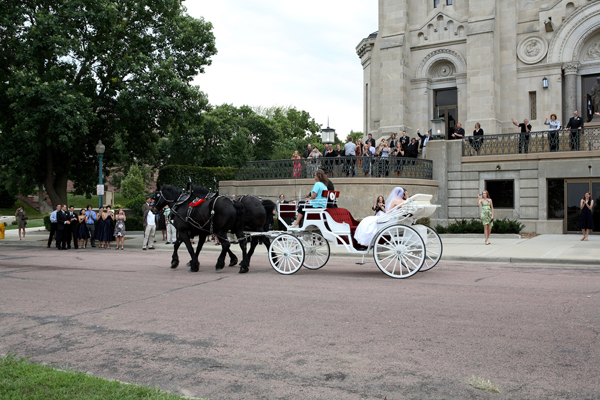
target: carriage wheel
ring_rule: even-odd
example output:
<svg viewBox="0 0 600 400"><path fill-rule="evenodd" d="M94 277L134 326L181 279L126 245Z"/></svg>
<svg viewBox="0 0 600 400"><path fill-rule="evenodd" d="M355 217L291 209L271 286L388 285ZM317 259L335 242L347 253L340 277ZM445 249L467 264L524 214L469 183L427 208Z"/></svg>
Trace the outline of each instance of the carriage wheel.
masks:
<svg viewBox="0 0 600 400"><path fill-rule="evenodd" d="M300 237L305 250L305 258L303 266L309 269L314 270L321 268L328 262L330 255L330 247L328 241L319 233L310 233Z"/></svg>
<svg viewBox="0 0 600 400"><path fill-rule="evenodd" d="M377 234L373 247L374 251L374 258L377 265L383 273L391 277L400 279L407 278L417 273L424 263L426 255L425 243L417 231L408 226L402 225L395 225L386 228Z"/></svg>
<svg viewBox="0 0 600 400"><path fill-rule="evenodd" d="M441 258L443 251L443 247L441 239L439 235L436 230L428 226L423 226L427 228L427 236L425 241L426 251L425 263L420 270L420 272L427 271L431 269L436 266Z"/></svg>
<svg viewBox="0 0 600 400"><path fill-rule="evenodd" d="M301 267L304 261L305 256L305 252L301 242L297 237L287 234L282 234L274 239L269 248L269 260L273 268L278 272L282 274L289 275L298 271Z"/></svg>

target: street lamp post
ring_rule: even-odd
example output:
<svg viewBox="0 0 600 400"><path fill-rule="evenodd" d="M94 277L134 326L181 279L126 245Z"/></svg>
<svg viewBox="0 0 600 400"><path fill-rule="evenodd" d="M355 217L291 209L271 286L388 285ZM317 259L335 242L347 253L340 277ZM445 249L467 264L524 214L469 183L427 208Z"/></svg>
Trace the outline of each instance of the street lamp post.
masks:
<svg viewBox="0 0 600 400"><path fill-rule="evenodd" d="M103 206L103 187L101 190L101 188L103 184L102 163L103 155L105 151L105 146L101 143L103 142L99 141L95 148L96 151L98 155L99 161L99 183L98 187L99 201L99 208Z"/></svg>

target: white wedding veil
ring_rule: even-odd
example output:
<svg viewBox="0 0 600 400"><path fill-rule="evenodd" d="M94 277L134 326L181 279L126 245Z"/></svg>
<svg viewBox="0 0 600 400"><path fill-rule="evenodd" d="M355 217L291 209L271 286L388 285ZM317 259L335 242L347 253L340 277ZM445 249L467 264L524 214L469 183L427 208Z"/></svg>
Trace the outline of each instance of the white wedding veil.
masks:
<svg viewBox="0 0 600 400"><path fill-rule="evenodd" d="M394 188L385 202L386 207L386 211L387 213L390 209L389 208L392 202L397 199L399 198L403 198L405 190L401 187L397 187L395 188Z"/></svg>

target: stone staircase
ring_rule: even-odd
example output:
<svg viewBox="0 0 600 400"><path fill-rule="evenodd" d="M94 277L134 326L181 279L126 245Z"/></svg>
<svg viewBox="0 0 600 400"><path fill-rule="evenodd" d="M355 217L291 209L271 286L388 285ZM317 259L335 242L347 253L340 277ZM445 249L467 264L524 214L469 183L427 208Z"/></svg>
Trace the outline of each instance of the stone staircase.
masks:
<svg viewBox="0 0 600 400"><path fill-rule="evenodd" d="M38 201L38 196L26 196L18 195L17 197L33 208L43 213L43 210L40 210L40 205ZM48 206L46 207L45 208L45 212L51 212L52 210L52 204L46 193L44 191L43 195L45 199L44 203Z"/></svg>

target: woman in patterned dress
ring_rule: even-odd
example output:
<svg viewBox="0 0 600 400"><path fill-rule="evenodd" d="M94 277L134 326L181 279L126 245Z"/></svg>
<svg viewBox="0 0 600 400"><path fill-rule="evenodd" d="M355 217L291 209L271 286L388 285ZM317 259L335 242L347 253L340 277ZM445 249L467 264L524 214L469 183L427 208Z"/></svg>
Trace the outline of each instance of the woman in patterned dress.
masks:
<svg viewBox="0 0 600 400"><path fill-rule="evenodd" d="M484 226L485 242L486 246L490 244L489 239L493 225L494 217L494 212L493 203L491 199L487 190L483 190L482 194L478 194L478 206L481 205L482 206L481 217L482 222Z"/></svg>
<svg viewBox="0 0 600 400"><path fill-rule="evenodd" d="M125 249L124 248L124 240L126 229L125 225L126 217L125 213L123 209L119 209L116 218L114 233L115 239L116 237L117 251L119 248L119 241L121 244L121 250Z"/></svg>

